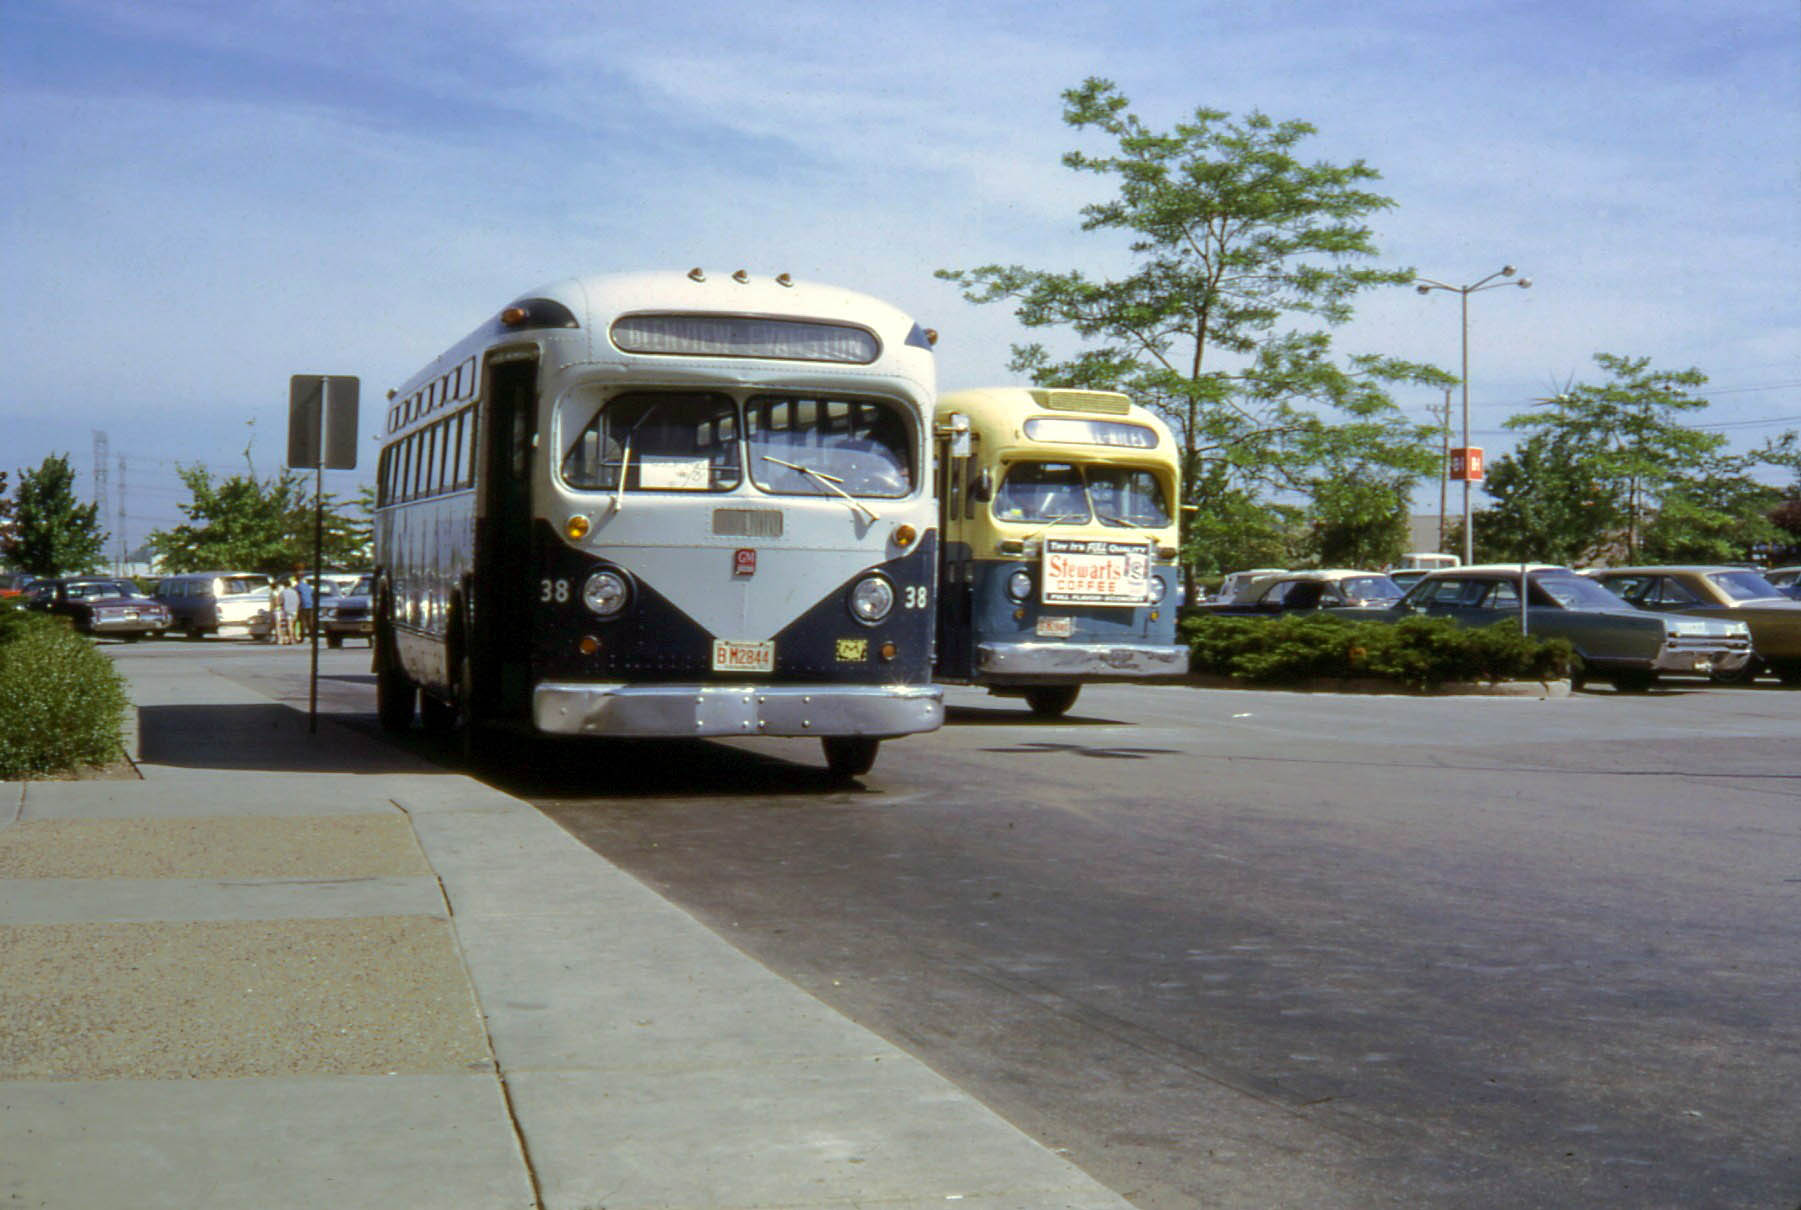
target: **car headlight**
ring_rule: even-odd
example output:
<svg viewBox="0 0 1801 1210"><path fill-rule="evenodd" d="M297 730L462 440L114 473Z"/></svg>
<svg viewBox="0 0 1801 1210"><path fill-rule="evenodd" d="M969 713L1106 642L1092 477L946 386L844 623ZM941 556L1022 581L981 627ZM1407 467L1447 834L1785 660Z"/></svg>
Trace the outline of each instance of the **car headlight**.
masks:
<svg viewBox="0 0 1801 1210"><path fill-rule="evenodd" d="M591 574L584 584L582 594L585 605L598 617L607 618L617 616L627 605L630 594L629 585L623 574L610 569L602 569Z"/></svg>
<svg viewBox="0 0 1801 1210"><path fill-rule="evenodd" d="M1022 603L1028 600L1032 594L1033 584L1031 573L1024 569L1017 569L1010 574L1006 582L1006 592L1011 599Z"/></svg>
<svg viewBox="0 0 1801 1210"><path fill-rule="evenodd" d="M338 606L334 603L330 604L325 604L320 607L320 615L322 619L329 620L334 620L338 612Z"/></svg>
<svg viewBox="0 0 1801 1210"><path fill-rule="evenodd" d="M1167 594L1167 582L1160 577L1152 576L1149 587L1149 602L1153 605L1160 605Z"/></svg>
<svg viewBox="0 0 1801 1210"><path fill-rule="evenodd" d="M884 577L870 574L859 580L853 587L849 595L849 609L856 619L867 624L878 623L887 616L893 607L895 596L893 587Z"/></svg>

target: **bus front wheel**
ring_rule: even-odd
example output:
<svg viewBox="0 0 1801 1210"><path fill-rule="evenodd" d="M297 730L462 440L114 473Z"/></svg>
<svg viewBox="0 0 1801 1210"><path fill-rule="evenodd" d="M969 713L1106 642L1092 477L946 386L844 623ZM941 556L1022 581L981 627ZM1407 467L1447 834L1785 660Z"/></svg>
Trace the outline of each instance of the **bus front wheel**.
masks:
<svg viewBox="0 0 1801 1210"><path fill-rule="evenodd" d="M393 643L391 627L384 625L378 628L375 644L375 664L378 718L382 729L390 733L404 733L411 729L419 692L399 666Z"/></svg>
<svg viewBox="0 0 1801 1210"><path fill-rule="evenodd" d="M1036 686L1026 691L1025 699L1030 710L1036 717L1049 718L1060 717L1072 707L1080 691L1080 685Z"/></svg>
<svg viewBox="0 0 1801 1210"><path fill-rule="evenodd" d="M821 737L828 768L835 777L842 778L856 777L867 773L873 766L879 749L880 739L857 736L838 736L834 737Z"/></svg>

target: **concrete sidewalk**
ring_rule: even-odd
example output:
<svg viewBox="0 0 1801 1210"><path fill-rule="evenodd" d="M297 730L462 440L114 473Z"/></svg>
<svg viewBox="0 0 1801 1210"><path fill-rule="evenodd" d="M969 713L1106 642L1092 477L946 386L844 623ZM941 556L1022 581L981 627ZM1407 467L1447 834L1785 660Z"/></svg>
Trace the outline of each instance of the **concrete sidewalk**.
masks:
<svg viewBox="0 0 1801 1210"><path fill-rule="evenodd" d="M81 1208L460 1207L636 1208L837 1207L1122 1210L1127 1204L916 1061L761 967L517 800L325 721L310 735L305 716L209 672L201 658L124 660L144 734L142 780L0 783L0 1206Z"/></svg>

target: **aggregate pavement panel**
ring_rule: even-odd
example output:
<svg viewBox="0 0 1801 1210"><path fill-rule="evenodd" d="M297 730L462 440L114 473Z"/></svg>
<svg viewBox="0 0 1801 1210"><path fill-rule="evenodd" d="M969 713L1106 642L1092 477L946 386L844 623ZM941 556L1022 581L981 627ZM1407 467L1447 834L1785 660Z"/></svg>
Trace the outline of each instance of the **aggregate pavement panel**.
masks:
<svg viewBox="0 0 1801 1210"><path fill-rule="evenodd" d="M465 1071L492 1061L481 1021L448 921L412 916L185 923L164 922L6 925L0 933L0 1080L196 1079L301 1074L411 1074Z"/></svg>
<svg viewBox="0 0 1801 1210"><path fill-rule="evenodd" d="M0 880L0 925L59 924L144 921L179 922L404 916L445 918L447 914L440 887L433 877L398 878L231 880L34 878Z"/></svg>
<svg viewBox="0 0 1801 1210"><path fill-rule="evenodd" d="M547 1210L661 1210L668 1207L756 1208L921 1205L1081 1210L1128 1210L1128 1204L1067 1161L1052 1154L918 1062L868 1058L681 1072L519 1073L509 1077L509 1087Z"/></svg>
<svg viewBox="0 0 1801 1210"><path fill-rule="evenodd" d="M413 1210L478 1207L482 1210L528 1210L535 1202L499 1086L491 1075L449 1075L270 1078L200 1081L0 1082L0 1204L63 1210L129 1207L133 1210L313 1210L320 1207Z"/></svg>
<svg viewBox="0 0 1801 1210"><path fill-rule="evenodd" d="M180 818L30 818L0 831L0 879L66 878L70 879L153 878L184 879L351 879L430 876L431 871L405 817L392 808L384 815L299 816Z"/></svg>

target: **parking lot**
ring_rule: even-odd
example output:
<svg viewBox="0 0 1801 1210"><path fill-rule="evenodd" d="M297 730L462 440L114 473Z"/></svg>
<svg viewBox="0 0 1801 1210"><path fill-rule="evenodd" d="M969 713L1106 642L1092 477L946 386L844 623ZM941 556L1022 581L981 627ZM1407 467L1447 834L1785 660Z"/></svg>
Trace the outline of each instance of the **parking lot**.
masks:
<svg viewBox="0 0 1801 1210"><path fill-rule="evenodd" d="M1801 823L1793 738L1801 728L1801 695L1772 683L1731 690L1693 679L1637 696L1600 688L1560 700L1360 696L1163 687L1090 687L1066 720L1036 722L1013 703L958 689L944 730L887 744L871 775L846 789L824 775L816 743L792 742L540 745L481 770L776 971L921 1058L1141 1207L1310 1205L1792 1206L1801 1201L1801 977ZM305 709L306 651L210 641L137 646L132 658L196 660ZM366 651L322 652L321 712L374 732ZM450 760L420 736L411 747Z"/></svg>

